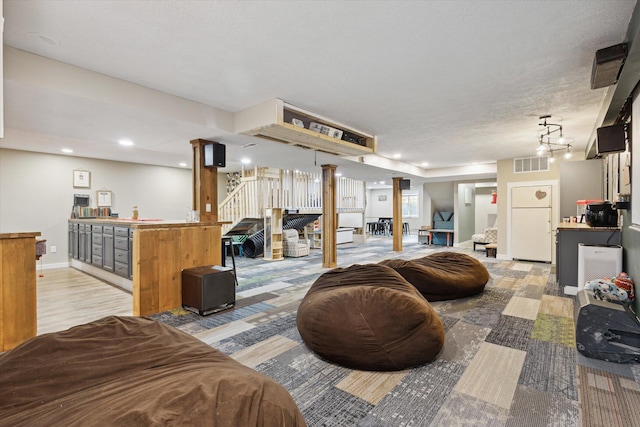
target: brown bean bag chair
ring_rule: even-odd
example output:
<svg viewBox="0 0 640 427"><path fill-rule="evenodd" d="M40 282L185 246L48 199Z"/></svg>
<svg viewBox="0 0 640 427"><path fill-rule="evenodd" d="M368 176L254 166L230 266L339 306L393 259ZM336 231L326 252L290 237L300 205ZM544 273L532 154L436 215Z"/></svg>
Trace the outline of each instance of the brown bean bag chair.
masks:
<svg viewBox="0 0 640 427"><path fill-rule="evenodd" d="M482 292L490 277L486 268L480 261L466 254L446 251L434 253L424 257L408 261L404 260L386 260L379 263L395 270L418 290L428 301L438 301L459 298L474 295Z"/></svg>
<svg viewBox="0 0 640 427"><path fill-rule="evenodd" d="M311 287L299 306L297 314L297 327L304 341L313 352L330 361L346 367L363 370L386 371L400 370L426 363L436 358L444 343L444 330L440 319L435 311L416 289L392 269L376 264L366 264L334 269L320 276Z"/></svg>
<svg viewBox="0 0 640 427"><path fill-rule="evenodd" d="M206 426L229 427L247 426L264 427L278 426L301 427L306 425L303 416L287 390L271 378L241 364L230 357L182 331L147 318L111 316L59 332L37 336L0 355L0 426Z"/></svg>

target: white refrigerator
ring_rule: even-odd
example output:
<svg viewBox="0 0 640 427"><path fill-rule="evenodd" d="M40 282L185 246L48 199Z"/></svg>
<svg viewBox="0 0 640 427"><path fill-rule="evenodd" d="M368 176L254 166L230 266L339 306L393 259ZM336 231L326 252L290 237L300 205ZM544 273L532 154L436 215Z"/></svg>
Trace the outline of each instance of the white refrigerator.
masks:
<svg viewBox="0 0 640 427"><path fill-rule="evenodd" d="M552 213L551 204L552 188L549 184L540 186L526 186L512 187L511 192L511 257L515 259L546 262L552 262Z"/></svg>

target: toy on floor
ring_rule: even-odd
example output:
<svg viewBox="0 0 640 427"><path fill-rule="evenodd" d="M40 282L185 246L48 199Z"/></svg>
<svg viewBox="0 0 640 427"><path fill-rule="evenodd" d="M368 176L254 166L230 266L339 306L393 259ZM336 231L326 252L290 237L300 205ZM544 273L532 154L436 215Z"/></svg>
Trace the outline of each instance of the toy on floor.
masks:
<svg viewBox="0 0 640 427"><path fill-rule="evenodd" d="M617 301L624 303L630 302L634 300L634 282L625 272L621 272L617 277L613 278L594 279L586 282L585 289L593 291L596 297L602 300L605 299Z"/></svg>

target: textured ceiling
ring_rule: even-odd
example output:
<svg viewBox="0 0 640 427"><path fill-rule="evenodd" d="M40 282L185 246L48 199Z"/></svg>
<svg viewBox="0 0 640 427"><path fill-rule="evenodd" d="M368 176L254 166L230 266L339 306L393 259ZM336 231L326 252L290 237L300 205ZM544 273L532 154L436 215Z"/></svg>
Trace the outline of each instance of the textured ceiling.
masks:
<svg viewBox="0 0 640 427"><path fill-rule="evenodd" d="M374 2L256 1L4 1L5 68L13 67L5 78L5 137L0 146L58 153L62 145L73 145L76 155L175 166L178 160L190 161L190 138L215 138L227 144L229 168L238 167L241 156L250 156L255 164L279 167L314 166L320 163L336 163L349 175L369 180L386 175L341 159L235 135L227 122L212 123L198 117L171 117L171 107L142 109L135 99L124 103L127 94L95 94L97 84L109 91L108 76L162 92L162 105L189 101L211 107L218 118L275 98L378 136L379 156L390 158L399 152L400 162L384 161L387 168L432 179L454 175L472 163L491 164L500 159L534 155L540 114L550 114L561 123L577 151L584 151L595 128L608 88L590 90L590 76L595 50L623 42L636 1L378 1ZM22 54L11 47L101 74L78 80L92 90L70 90L38 84L38 77L24 78L16 63ZM122 137L132 138L136 146L124 153L113 142ZM65 73L65 69L43 61L41 72ZM250 141L260 144L252 149L241 148ZM428 168L412 169L427 161Z"/></svg>

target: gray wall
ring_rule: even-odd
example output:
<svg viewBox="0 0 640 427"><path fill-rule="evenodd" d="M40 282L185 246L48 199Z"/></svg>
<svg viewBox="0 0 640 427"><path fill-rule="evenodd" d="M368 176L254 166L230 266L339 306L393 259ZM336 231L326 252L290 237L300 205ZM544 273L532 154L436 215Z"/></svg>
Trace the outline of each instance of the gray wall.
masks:
<svg viewBox="0 0 640 427"><path fill-rule="evenodd" d="M623 218L622 236L623 256L623 267L627 273L635 283L635 293L636 291L635 307L636 313L640 313L640 285L640 230L630 228L631 220L631 209L627 210L620 210L619 213Z"/></svg>
<svg viewBox="0 0 640 427"><path fill-rule="evenodd" d="M561 164L560 169L560 217L575 216L577 212L576 200L597 200L603 198L603 163L601 159L592 159L594 160L576 161L566 161Z"/></svg>
<svg viewBox="0 0 640 427"><path fill-rule="evenodd" d="M475 230L475 189L475 184L471 183L467 183L463 184L458 184L458 203L454 218L457 223L457 234L455 237L455 242L462 242L470 240ZM466 192L470 192L470 197L468 205L466 202Z"/></svg>
<svg viewBox="0 0 640 427"><path fill-rule="evenodd" d="M497 218L497 204L492 204L491 201L492 198L491 193L496 190L496 186L486 187L479 186L475 188L475 233L482 234L486 228L494 227L495 223L495 219L489 222L489 217L493 218Z"/></svg>
<svg viewBox="0 0 640 427"><path fill-rule="evenodd" d="M90 194L90 206L96 207L96 192L100 190L112 190L112 211L119 213L120 217L131 217L133 206L137 204L141 218L160 218L166 220L185 220L187 208L192 204L192 169L171 168L57 155L50 155L16 150L0 149L0 232L42 232L42 238L47 240L47 254L42 257L42 265L61 266L68 263L67 248L67 224L71 213L74 194ZM72 178L74 169L84 169L91 172L91 188L74 188ZM51 253L51 246L57 246L57 253Z"/></svg>
<svg viewBox="0 0 640 427"><path fill-rule="evenodd" d="M427 225L433 225L433 213L440 211L454 211L454 182L450 181L445 182L436 182L424 184L425 197L429 197L431 201L431 212L425 212L425 220Z"/></svg>

